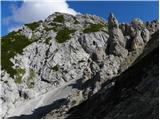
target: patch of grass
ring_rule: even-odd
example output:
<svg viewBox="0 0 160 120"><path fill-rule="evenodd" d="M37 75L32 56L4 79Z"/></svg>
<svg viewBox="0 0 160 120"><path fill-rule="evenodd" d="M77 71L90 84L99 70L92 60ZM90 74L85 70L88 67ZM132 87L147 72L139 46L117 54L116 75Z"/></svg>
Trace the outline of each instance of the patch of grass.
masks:
<svg viewBox="0 0 160 120"><path fill-rule="evenodd" d="M53 72L54 71L58 71L59 69L59 65L54 65L56 66L52 67Z"/></svg>
<svg viewBox="0 0 160 120"><path fill-rule="evenodd" d="M56 22L63 23L64 22L64 18L63 15L58 15L60 16L56 16L56 19L55 17L53 21Z"/></svg>
<svg viewBox="0 0 160 120"><path fill-rule="evenodd" d="M15 79L15 83L20 84L22 83L22 78L25 72L25 70L20 68L16 69L16 71L17 73Z"/></svg>
<svg viewBox="0 0 160 120"><path fill-rule="evenodd" d="M2 69L6 70L8 74L11 74L9 75L13 78L15 74L16 76L17 71L16 70L12 68L13 64L10 60L12 58L18 53L21 54L23 52L23 48L24 48L33 42L31 41L29 41L28 38L24 37L26 36L21 35L17 32L13 32L15 31L12 32L7 35L3 37L2 36L1 42L2 46L1 44L1 54L2 60L1 58Z"/></svg>
<svg viewBox="0 0 160 120"><path fill-rule="evenodd" d="M39 28L40 22L32 22L34 23L26 24L24 25L26 26L32 30L33 31L34 29L35 31L38 26Z"/></svg>
<svg viewBox="0 0 160 120"><path fill-rule="evenodd" d="M31 70L30 68L30 74L28 80L33 80L34 76L35 78L35 73L32 68Z"/></svg>
<svg viewBox="0 0 160 120"><path fill-rule="evenodd" d="M65 41L71 38L70 34L75 32L77 30L71 30L67 28L63 28L62 30L58 31L57 35L56 36L56 41L59 43L67 42Z"/></svg>
<svg viewBox="0 0 160 120"><path fill-rule="evenodd" d="M84 34L85 33L97 32L101 30L102 27L103 29L104 25L102 24L93 24L91 23L89 27L83 30Z"/></svg>
<svg viewBox="0 0 160 120"><path fill-rule="evenodd" d="M30 73L27 84L28 88L33 88L35 84L34 79L35 75L35 71L34 73L33 69L30 69Z"/></svg>
<svg viewBox="0 0 160 120"><path fill-rule="evenodd" d="M22 77L20 76L16 76L15 83L20 84L22 83Z"/></svg>
<svg viewBox="0 0 160 120"><path fill-rule="evenodd" d="M28 88L31 88L29 89L34 88L35 83L33 81L31 82L28 84L27 83Z"/></svg>
<svg viewBox="0 0 160 120"><path fill-rule="evenodd" d="M108 24L104 24L104 25L101 31L108 33Z"/></svg>

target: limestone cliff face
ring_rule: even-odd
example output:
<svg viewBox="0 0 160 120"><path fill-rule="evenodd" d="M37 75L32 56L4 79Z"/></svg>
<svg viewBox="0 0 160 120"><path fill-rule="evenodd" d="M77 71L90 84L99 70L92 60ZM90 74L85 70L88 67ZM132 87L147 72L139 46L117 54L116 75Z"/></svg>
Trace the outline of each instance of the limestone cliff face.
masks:
<svg viewBox="0 0 160 120"><path fill-rule="evenodd" d="M160 24L156 21L144 23L139 19L135 19L131 23L125 24L120 24L113 14L110 14L108 18L108 22L94 15L79 15L73 16L68 14L56 13L49 16L46 20L24 25L21 29L12 32L2 38L2 68L1 77L2 93L1 91L2 112L1 117L6 118L12 117L25 118L65 118L69 114L67 114L70 109L93 97L93 96L101 91L103 85L109 80L121 75L126 70L136 61L141 58L138 56L146 56L151 51L156 48L157 43L151 44L153 41L157 40L155 36L159 31L158 24ZM114 87L114 82L110 85Z"/></svg>
<svg viewBox="0 0 160 120"><path fill-rule="evenodd" d="M100 90L93 96L92 97L81 104L73 108L68 112L68 117L66 118L82 118L80 119L86 118L90 119L92 118L103 119L101 118L110 119L158 119L159 117L159 68L158 70L159 62L158 60L159 56L159 47L155 45L155 48L150 51L151 52L146 51L144 52L148 52L147 54L143 53L139 58L133 65L118 76L107 81L103 84L102 85L101 90ZM158 41L155 40L158 39L158 33L154 39L158 45ZM152 45L156 43L151 43Z"/></svg>

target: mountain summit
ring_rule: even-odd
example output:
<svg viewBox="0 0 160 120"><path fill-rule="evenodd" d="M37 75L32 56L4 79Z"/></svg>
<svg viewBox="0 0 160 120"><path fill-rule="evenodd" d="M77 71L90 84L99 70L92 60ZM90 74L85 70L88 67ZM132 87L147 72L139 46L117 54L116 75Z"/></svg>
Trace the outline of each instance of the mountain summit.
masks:
<svg viewBox="0 0 160 120"><path fill-rule="evenodd" d="M116 17L111 13L106 21L98 16L86 14L73 16L69 14L57 13L50 15L46 20L23 25L21 29L11 32L2 38L2 50L2 65L1 78L2 92L1 96L2 108L2 112L1 117L6 118L83 118L139 118L141 113L144 118L158 118L158 108L153 106L158 106L158 75L154 73L154 69L157 70L157 62L151 62L159 58L156 58L158 46L159 22L155 20L150 22L144 22L137 18L129 23L119 23ZM126 100L130 100L136 104L130 104L128 110L124 112L124 106L122 102L122 97L125 105L128 105ZM150 117L147 112L140 112L135 115L136 110L142 111L146 109L151 112ZM149 105L140 108L138 107L140 98L141 98L141 104L145 104ZM123 116L117 111L115 105L118 104L117 109L123 112ZM142 88L148 89L146 88L150 86L152 90L146 91ZM126 98L128 94L133 94L133 97ZM148 78L142 78L138 78L138 76L148 76ZM140 92L144 97L137 96ZM155 94L151 97L149 96L151 92ZM149 84L154 82L155 85L149 86ZM151 69L149 70L147 65L150 65ZM146 71L140 70L144 67ZM151 60L147 63L146 59ZM133 93L135 89L137 94ZM114 103L110 103L113 99ZM113 111L109 108L113 107ZM96 110L100 110L99 114ZM146 61L143 66L143 61ZM104 109L104 115L102 109Z"/></svg>

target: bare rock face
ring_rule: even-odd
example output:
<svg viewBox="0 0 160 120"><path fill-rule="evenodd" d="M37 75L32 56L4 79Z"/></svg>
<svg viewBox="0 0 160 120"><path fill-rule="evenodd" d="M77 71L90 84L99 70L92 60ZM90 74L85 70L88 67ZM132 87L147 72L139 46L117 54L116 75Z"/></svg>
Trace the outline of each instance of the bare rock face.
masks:
<svg viewBox="0 0 160 120"><path fill-rule="evenodd" d="M0 100L1 100L3 110L1 113L1 118L66 118L68 115L68 111L82 103L86 100L90 99L102 89L102 85L108 88L115 86L115 81L109 82L112 79L120 75L134 63L144 51L148 51L149 48L155 48L155 44L150 44L155 38L155 33L158 33L158 22L154 21L155 22L144 23L139 19L134 20L130 23L124 24L119 23L115 16L111 13L108 18L108 22L98 16L86 14L87 15L78 15L74 16L62 13L55 13L44 20L25 25L17 31L13 31L6 36L2 38L2 65L1 78L2 92Z"/></svg>
<svg viewBox="0 0 160 120"><path fill-rule="evenodd" d="M105 59L106 56L105 51L106 43L108 40L109 35L108 37L108 35L102 32L95 32L97 33L93 33L85 34L79 38L79 41L83 48L91 57L93 61L96 61L100 63L101 62Z"/></svg>
<svg viewBox="0 0 160 120"><path fill-rule="evenodd" d="M125 119L145 119L157 119L159 115L158 108L159 104L158 99L159 94L158 87L159 89L158 80L158 44L155 49L154 49L145 56L142 55L141 58L135 64L120 75L115 78L110 80L110 81L105 83L99 92L97 93L91 98L87 100L81 104L73 108L69 111L67 119L68 118L77 119L85 119L83 118L92 119ZM156 36L156 39L158 39L158 36ZM152 43L150 44L153 44L153 40Z"/></svg>

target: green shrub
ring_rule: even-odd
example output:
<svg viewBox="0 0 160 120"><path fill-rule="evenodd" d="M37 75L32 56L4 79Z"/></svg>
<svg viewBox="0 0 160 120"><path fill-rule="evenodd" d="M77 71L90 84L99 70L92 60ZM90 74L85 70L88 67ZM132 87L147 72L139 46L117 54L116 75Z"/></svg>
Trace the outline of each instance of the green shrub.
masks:
<svg viewBox="0 0 160 120"><path fill-rule="evenodd" d="M59 28L54 26L50 28L47 27L43 29L47 31L48 31L52 30L56 32L57 32L58 29Z"/></svg>
<svg viewBox="0 0 160 120"><path fill-rule="evenodd" d="M53 21L56 22L63 23L64 22L64 18L63 15L58 15L60 16L56 16L56 19L55 17Z"/></svg>
<svg viewBox="0 0 160 120"><path fill-rule="evenodd" d="M35 31L38 26L39 28L40 23L39 22L32 22L34 23L26 24L24 25L26 26L32 30L33 31L34 29Z"/></svg>
<svg viewBox="0 0 160 120"><path fill-rule="evenodd" d="M7 35L3 37L2 36L1 42L2 46L1 44L1 54L2 60L1 58L2 69L6 70L10 75L12 77L17 74L15 73L17 72L16 70L12 68L13 64L10 60L12 58L18 53L21 54L23 52L23 48L24 48L30 44L32 43L32 42L28 40L25 36L21 35L17 32L13 32L15 31L12 32Z"/></svg>
<svg viewBox="0 0 160 120"><path fill-rule="evenodd" d="M97 32L101 30L102 27L103 29L104 25L102 24L90 24L90 26L82 31L85 33Z"/></svg>
<svg viewBox="0 0 160 120"><path fill-rule="evenodd" d="M30 72L28 80L34 81L33 80L35 76L35 71L34 73L33 69L30 69Z"/></svg>
<svg viewBox="0 0 160 120"><path fill-rule="evenodd" d="M54 65L56 66L52 67L53 72L54 71L58 71L59 69L59 65Z"/></svg>
<svg viewBox="0 0 160 120"><path fill-rule="evenodd" d="M62 25L61 25L54 23L52 23L48 24L52 26L49 28L47 27L43 28L47 31L53 30L53 31L57 32L58 30L58 29L62 28Z"/></svg>
<svg viewBox="0 0 160 120"><path fill-rule="evenodd" d="M22 82L22 78L25 72L25 70L20 68L16 69L16 72L15 83L21 84Z"/></svg>
<svg viewBox="0 0 160 120"><path fill-rule="evenodd" d="M75 20L74 24L79 24L79 21Z"/></svg>
<svg viewBox="0 0 160 120"><path fill-rule="evenodd" d="M58 31L57 35L56 36L56 40L58 43L62 43L71 38L70 35L70 34L75 32L75 30L71 30L67 28L63 28L62 30Z"/></svg>
<svg viewBox="0 0 160 120"><path fill-rule="evenodd" d="M52 22L48 24L55 27L58 27L63 26L54 22Z"/></svg>
<svg viewBox="0 0 160 120"><path fill-rule="evenodd" d="M44 30L47 31L53 30L55 28L51 27L52 28L45 27Z"/></svg>
<svg viewBox="0 0 160 120"><path fill-rule="evenodd" d="M47 39L46 37L45 43L48 44L49 44L49 41L53 38L49 37Z"/></svg>
<svg viewBox="0 0 160 120"><path fill-rule="evenodd" d="M108 24L105 24L103 28L100 30L108 34L109 30L108 32Z"/></svg>

